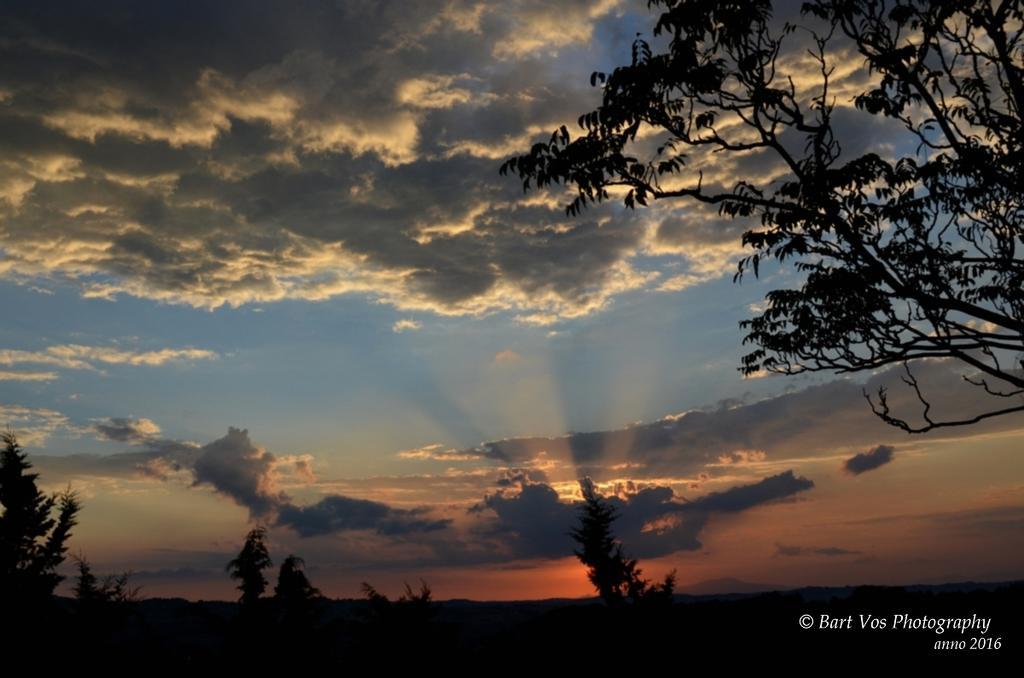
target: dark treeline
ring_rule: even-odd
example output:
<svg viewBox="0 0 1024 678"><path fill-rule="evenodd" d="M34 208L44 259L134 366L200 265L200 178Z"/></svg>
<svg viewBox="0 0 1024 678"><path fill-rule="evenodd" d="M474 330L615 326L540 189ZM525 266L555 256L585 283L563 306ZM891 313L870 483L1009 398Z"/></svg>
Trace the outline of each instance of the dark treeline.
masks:
<svg viewBox="0 0 1024 678"><path fill-rule="evenodd" d="M928 590L870 587L852 589L696 598L674 594L674 572L656 584L644 578L636 560L627 556L612 531L616 513L589 482L584 482L578 525L570 531L598 597L588 600L487 603L436 600L425 581L392 600L365 582L361 600L330 600L308 579L302 558L291 554L280 560L273 589L267 577L276 568L262 527L253 528L225 569L240 593L237 602L190 602L179 599L145 599L126 573L98 577L83 554L70 556L77 569L69 598L54 595L81 503L71 490L47 497L36 488L36 476L13 434L6 433L0 462L0 591L7 666L14 665L16 655L51 669L154 670L161 672L197 668L227 671L258 671L260 675L309 668L488 665L512 659L601 667L621 663L651 667L718 656L727 661L761 661L789 652L804 659L897 654L919 657L969 655L1002 659L1020 655L1020 620L1024 591L1022 583ZM999 649L972 647L980 633L862 630L860 614L886 619L906 613L936 617L982 616L993 620L984 638L999 641ZM802 616L854 619L848 631L800 628ZM964 650L935 650L939 640L965 640Z"/></svg>

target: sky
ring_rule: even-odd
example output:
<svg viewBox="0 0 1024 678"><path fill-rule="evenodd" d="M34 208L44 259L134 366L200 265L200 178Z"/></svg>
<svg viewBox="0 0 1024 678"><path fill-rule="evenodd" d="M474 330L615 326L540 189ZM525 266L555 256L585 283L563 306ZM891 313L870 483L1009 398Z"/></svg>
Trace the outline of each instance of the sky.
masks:
<svg viewBox="0 0 1024 678"><path fill-rule="evenodd" d="M585 596L593 593L567 534L575 520L580 478L590 477L620 512L617 534L651 577L676 569L680 586L727 578L777 586L1019 579L1024 563L1024 420L1018 415L912 437L872 416L861 389L899 383L897 373L741 377L742 321L758 310L768 290L797 283L794 272L779 267L733 282L745 225L677 203L630 211L613 201L567 217L565 192L529 192L497 171L501 162L597 105L589 73L629 61L631 40L654 25L645 3L626 1L309 0L296 2L6 3L0 21L0 377L0 422L15 429L46 489L75 488L85 504L70 547L104 573L130 570L145 595L229 599L236 595L223 570L255 523L268 526L272 558L301 555L314 584L333 597L357 597L362 580L389 594L424 578L439 598L505 599ZM847 151L897 151L905 141L851 104L850 93L867 77L855 55L838 54L836 119ZM918 374L941 410L959 412L986 407L952 364L933 360ZM708 182L780 171L760 160L706 157ZM812 83L797 49L785 62ZM914 400L894 386L893 406L914 409Z"/></svg>

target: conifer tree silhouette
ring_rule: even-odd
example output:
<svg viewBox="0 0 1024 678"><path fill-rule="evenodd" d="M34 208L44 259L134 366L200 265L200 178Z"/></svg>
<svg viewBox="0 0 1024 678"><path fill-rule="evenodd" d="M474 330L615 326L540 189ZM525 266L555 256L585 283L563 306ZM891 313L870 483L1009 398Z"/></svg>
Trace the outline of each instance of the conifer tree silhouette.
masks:
<svg viewBox="0 0 1024 678"><path fill-rule="evenodd" d="M63 577L57 573L57 568L64 561L71 530L77 522L76 517L80 509L80 502L70 488L53 496L44 495L35 484L39 474L28 472L31 466L12 431L8 430L0 438L4 446L0 454L0 504L3 510L0 516L0 600L15 608L34 605L47 601Z"/></svg>
<svg viewBox="0 0 1024 678"><path fill-rule="evenodd" d="M675 583L675 572L668 573L661 584L653 584L642 576L642 571L636 559L627 557L611 529L617 515L615 508L602 498L589 478L584 478L580 483L583 499L580 509L579 525L571 530L570 534L581 547L573 552L581 562L588 567L588 577L606 604L615 607L620 606L627 602L640 603L671 602Z"/></svg>
<svg viewBox="0 0 1024 678"><path fill-rule="evenodd" d="M119 575L109 575L104 577L102 581L94 574L88 561L83 555L73 557L78 570L78 575L72 590L80 609L102 606L106 604L133 602L138 599L140 589L129 585L130 573L126 572Z"/></svg>
<svg viewBox="0 0 1024 678"><path fill-rule="evenodd" d="M571 530L571 536L581 547L573 552L581 562L588 567L588 578L597 590L601 598L610 606L617 606L623 602L628 582L628 562L612 532L612 525L617 516L614 508L602 499L589 479L580 482L584 500L580 509L579 526Z"/></svg>
<svg viewBox="0 0 1024 678"><path fill-rule="evenodd" d="M320 597L320 591L311 585L304 571L304 563L303 559L294 555L289 555L283 562L279 571L278 580L275 590L275 598L285 603L296 603L314 599Z"/></svg>
<svg viewBox="0 0 1024 678"><path fill-rule="evenodd" d="M231 578L239 581L238 590L242 592L239 601L246 607L252 606L258 601L265 591L267 583L262 571L272 566L268 550L265 544L266 531L264 527L258 526L250 531L239 554L227 564L226 569Z"/></svg>

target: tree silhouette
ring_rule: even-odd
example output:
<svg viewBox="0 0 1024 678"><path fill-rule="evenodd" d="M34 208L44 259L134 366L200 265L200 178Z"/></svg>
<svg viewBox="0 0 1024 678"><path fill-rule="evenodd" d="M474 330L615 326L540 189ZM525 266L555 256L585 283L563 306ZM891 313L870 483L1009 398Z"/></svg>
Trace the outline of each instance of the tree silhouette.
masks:
<svg viewBox="0 0 1024 678"><path fill-rule="evenodd" d="M390 660L405 659L393 655L393 648L402 647L406 657L416 657L418 661L425 659L445 660L450 658L455 648L447 626L436 619L440 607L432 598L432 592L426 582L422 581L418 592L407 583L403 594L393 601L364 581L362 588L368 604L363 614L364 622L357 632L360 656L374 657L379 662L383 656Z"/></svg>
<svg viewBox="0 0 1024 678"><path fill-rule="evenodd" d="M238 589L241 593L239 600L245 607L252 607L258 601L265 591L267 583L262 571L272 566L268 550L265 544L266 531L264 527L258 526L250 531L239 554L227 564L226 569L231 578L239 581Z"/></svg>
<svg viewBox="0 0 1024 678"><path fill-rule="evenodd" d="M421 581L420 591L414 591L410 585L406 583L404 592L396 601L392 601L378 591L369 583L363 582L361 587L370 605L371 615L381 618L395 617L413 623L424 623L435 614L436 610L432 600L432 593L430 587L425 581Z"/></svg>
<svg viewBox="0 0 1024 678"><path fill-rule="evenodd" d="M73 591L75 597L72 640L75 645L75 655L81 659L101 663L109 662L109 650L115 642L116 632L124 629L130 617L136 610L133 604L138 600L139 588L129 585L129 573L107 576L101 579L96 576L85 557L81 555L74 557L78 571Z"/></svg>
<svg viewBox="0 0 1024 678"><path fill-rule="evenodd" d="M69 538L80 508L79 500L70 489L53 496L45 496L35 484L39 474L27 472L31 467L13 432L8 430L2 434L3 449L0 453L0 505L3 509L0 519L0 599L15 608L25 605L37 605L49 599L57 585L63 578L56 570L64 560Z"/></svg>
<svg viewBox="0 0 1024 678"><path fill-rule="evenodd" d="M290 554L283 562L279 571L278 581L275 587L275 597L281 601L291 603L303 602L318 598L320 594L319 590L312 586L305 574L303 559Z"/></svg>
<svg viewBox="0 0 1024 678"><path fill-rule="evenodd" d="M579 510L579 525L571 530L570 535L581 547L573 552L581 562L588 567L588 578L607 605L614 607L620 606L628 600L634 603L649 602L671 602L675 579L675 572L668 574L661 584L652 585L650 581L643 578L637 560L624 555L621 545L613 534L612 525L617 517L615 509L599 495L593 483L588 477L580 481L583 500Z"/></svg>
<svg viewBox="0 0 1024 678"><path fill-rule="evenodd" d="M578 119L583 134L573 139L565 125L525 154L509 159L500 169L520 176L526 189L560 184L575 189L569 215L618 193L629 208L660 200L680 201L696 213L716 209L723 217L759 220L741 238L751 252L740 261L736 279L751 271L756 278L762 262L792 263L799 274L793 287L768 292L764 309L741 325L754 349L743 357L740 369L747 376L763 371L793 374L810 371L861 372L903 364L906 389L921 402L917 421L891 412L885 388L864 396L880 419L913 434L1024 410L1024 274L1022 209L1024 205L1024 38L1021 0L816 0L804 3L796 24L776 20L771 0L649 0L659 13L653 31L662 52L643 39L634 41L631 63L590 79L602 88L602 105ZM910 366L934 358L952 359L986 400L980 411L937 419ZM853 153L866 126L891 140L877 152ZM837 78L836 66L865 65L864 77Z"/></svg>
<svg viewBox="0 0 1024 678"><path fill-rule="evenodd" d="M277 621L278 635L290 648L300 644L309 646L317 636L317 623L324 608L321 592L311 584L304 571L304 560L294 555L289 555L281 564L274 593L273 606ZM293 658L289 651L285 664L291 663Z"/></svg>
<svg viewBox="0 0 1024 678"><path fill-rule="evenodd" d="M129 585L130 573L126 572L119 575L107 575L102 581L93 573L90 565L84 556L75 556L74 559L78 570L78 574L72 591L80 608L98 607L110 604L127 603L137 600L139 596L140 588Z"/></svg>
<svg viewBox="0 0 1024 678"><path fill-rule="evenodd" d="M579 526L571 530L571 536L581 547L573 552L582 563L588 567L588 577L604 601L611 606L622 604L628 585L627 569L628 561L623 555L621 545L616 541L612 531L612 525L617 516L613 507L604 502L588 478L580 483L583 494L583 503L580 508Z"/></svg>
<svg viewBox="0 0 1024 678"><path fill-rule="evenodd" d="M73 591L76 601L83 605L91 604L103 598L98 578L94 575L88 562L84 557L77 557L76 562L79 573Z"/></svg>

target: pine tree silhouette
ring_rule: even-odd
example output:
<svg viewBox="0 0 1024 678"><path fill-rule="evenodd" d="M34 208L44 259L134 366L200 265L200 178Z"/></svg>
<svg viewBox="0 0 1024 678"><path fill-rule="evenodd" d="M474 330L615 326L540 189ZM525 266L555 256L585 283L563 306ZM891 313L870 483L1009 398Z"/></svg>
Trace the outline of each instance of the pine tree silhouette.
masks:
<svg viewBox="0 0 1024 678"><path fill-rule="evenodd" d="M642 576L642 571L636 559L627 557L612 530L612 526L617 517L616 509L602 498L589 478L584 478L580 483L583 499L580 509L579 525L571 530L570 535L581 547L573 552L581 562L588 567L588 577L606 604L615 607L625 604L627 600L636 603L670 603L674 592L675 572L670 572L660 584L653 584Z"/></svg>
<svg viewBox="0 0 1024 678"><path fill-rule="evenodd" d="M265 591L267 583L262 571L272 566L268 550L265 544L266 531L264 527L260 526L251 530L248 534L242 549L238 555L227 564L226 568L231 578L239 581L238 590L242 592L239 600L245 607L251 607L258 601Z"/></svg>
<svg viewBox="0 0 1024 678"><path fill-rule="evenodd" d="M612 531L612 525L617 517L615 510L600 497L589 478L580 482L584 500L580 510L579 526L571 530L571 536L581 547L573 552L582 563L588 567L588 577L604 601L611 606L620 605L623 601L628 583L627 568L629 562L624 556L620 545L616 540Z"/></svg>
<svg viewBox="0 0 1024 678"><path fill-rule="evenodd" d="M78 570L78 575L72 590L80 609L103 606L108 604L127 603L136 601L139 597L140 588L129 585L130 573L126 572L119 575L109 575L104 577L102 581L94 574L88 561L83 555L73 556Z"/></svg>
<svg viewBox="0 0 1024 678"><path fill-rule="evenodd" d="M79 573L73 591L76 600L80 606L85 607L102 600L102 592L98 578L92 572L91 567L88 562L84 557L79 557L75 559Z"/></svg>
<svg viewBox="0 0 1024 678"><path fill-rule="evenodd" d="M289 555L283 562L279 571L278 580L275 590L275 598L283 602L294 603L311 600L320 597L320 591L312 586L305 574L303 559L294 555Z"/></svg>
<svg viewBox="0 0 1024 678"><path fill-rule="evenodd" d="M39 474L28 472L31 467L13 432L9 430L2 434L3 449L0 453L0 503L4 511L0 515L0 600L15 608L35 605L49 600L55 588L64 578L55 571L64 560L72 528L76 525L80 504L76 496L70 489L53 496L44 495L35 484Z"/></svg>

